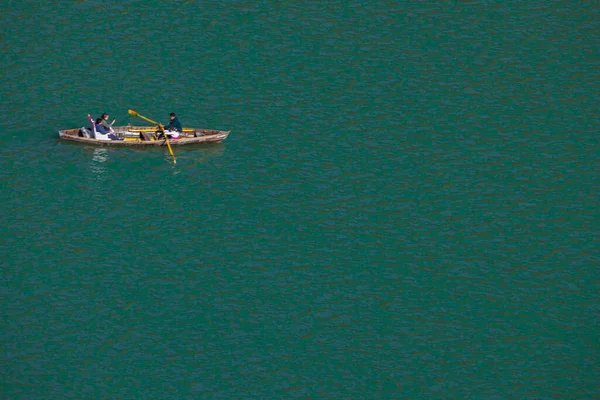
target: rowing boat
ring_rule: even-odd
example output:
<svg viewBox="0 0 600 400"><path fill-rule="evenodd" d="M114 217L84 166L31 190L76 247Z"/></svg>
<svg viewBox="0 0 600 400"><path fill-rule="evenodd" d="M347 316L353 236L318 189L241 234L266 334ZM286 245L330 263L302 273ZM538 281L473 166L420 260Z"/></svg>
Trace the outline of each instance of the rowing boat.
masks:
<svg viewBox="0 0 600 400"><path fill-rule="evenodd" d="M156 127L140 126L113 126L114 134L122 140L103 140L95 139L90 131L86 127L62 130L58 130L59 138L63 140L105 146L167 146L165 138L157 138L158 133ZM169 139L170 145L184 145L206 143L216 143L221 142L229 136L230 131L194 128L184 128L180 135L180 139Z"/></svg>

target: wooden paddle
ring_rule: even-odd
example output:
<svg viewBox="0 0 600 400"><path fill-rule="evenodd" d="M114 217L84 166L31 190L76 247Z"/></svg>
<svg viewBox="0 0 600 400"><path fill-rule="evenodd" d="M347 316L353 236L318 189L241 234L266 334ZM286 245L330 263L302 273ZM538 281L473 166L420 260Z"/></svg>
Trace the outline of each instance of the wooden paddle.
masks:
<svg viewBox="0 0 600 400"><path fill-rule="evenodd" d="M165 138L170 153L173 158L173 161L175 165L176 163L176 159L174 154L171 148L168 136L165 132L164 127L162 124L158 123L147 118L141 115L133 110L129 109L128 112L131 115L136 116L145 120L153 124L158 125L159 129L163 134Z"/></svg>

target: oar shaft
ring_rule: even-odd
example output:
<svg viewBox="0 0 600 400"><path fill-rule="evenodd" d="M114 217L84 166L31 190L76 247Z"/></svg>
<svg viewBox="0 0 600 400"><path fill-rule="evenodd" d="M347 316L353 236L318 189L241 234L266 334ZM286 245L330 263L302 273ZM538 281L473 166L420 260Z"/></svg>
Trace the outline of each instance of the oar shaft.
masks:
<svg viewBox="0 0 600 400"><path fill-rule="evenodd" d="M128 110L128 113L131 115L133 115L143 119L153 124L158 125L159 123L149 119L141 115L133 110Z"/></svg>
<svg viewBox="0 0 600 400"><path fill-rule="evenodd" d="M145 117L138 114L137 116L151 123L158 125L158 122L156 122Z"/></svg>
<svg viewBox="0 0 600 400"><path fill-rule="evenodd" d="M164 136L170 153L173 159L173 163L176 164L176 159L174 154L170 145L170 141L169 141L167 133L166 133L162 124L159 124L159 126Z"/></svg>

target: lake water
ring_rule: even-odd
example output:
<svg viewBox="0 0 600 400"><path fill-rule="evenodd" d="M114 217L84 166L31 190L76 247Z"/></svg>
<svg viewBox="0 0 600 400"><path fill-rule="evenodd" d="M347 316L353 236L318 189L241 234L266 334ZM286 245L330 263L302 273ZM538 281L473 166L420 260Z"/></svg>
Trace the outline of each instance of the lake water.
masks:
<svg viewBox="0 0 600 400"><path fill-rule="evenodd" d="M599 397L599 312L597 183L599 108L599 8L592 2L495 1L419 3L376 0L372 2L192 1L9 1L4 1L1 14L0 153L0 260L2 267L2 399L124 398L503 399L590 399ZM174 148L178 163L174 166L166 148L144 150L94 147L59 142L57 130L85 126L87 114L110 113L118 125L146 123L126 113L129 108L163 124L174 111L185 126L233 130L222 144Z"/></svg>

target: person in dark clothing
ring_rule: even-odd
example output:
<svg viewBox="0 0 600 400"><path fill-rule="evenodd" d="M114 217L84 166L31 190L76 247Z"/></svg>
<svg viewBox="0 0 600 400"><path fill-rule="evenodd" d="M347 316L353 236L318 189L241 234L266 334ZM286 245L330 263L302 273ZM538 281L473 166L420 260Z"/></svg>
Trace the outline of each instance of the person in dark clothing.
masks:
<svg viewBox="0 0 600 400"><path fill-rule="evenodd" d="M98 118L95 123L96 138L100 140L124 140L119 138L113 133L112 128L108 129L102 124L103 119L102 118Z"/></svg>
<svg viewBox="0 0 600 400"><path fill-rule="evenodd" d="M172 139L180 139L180 133L182 133L182 126L180 122L175 113L171 112L173 113L170 113L170 123L164 127L165 131L165 135L166 134Z"/></svg>

